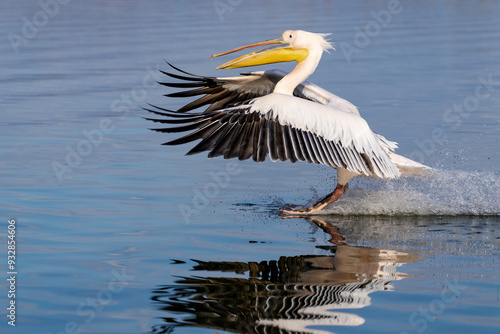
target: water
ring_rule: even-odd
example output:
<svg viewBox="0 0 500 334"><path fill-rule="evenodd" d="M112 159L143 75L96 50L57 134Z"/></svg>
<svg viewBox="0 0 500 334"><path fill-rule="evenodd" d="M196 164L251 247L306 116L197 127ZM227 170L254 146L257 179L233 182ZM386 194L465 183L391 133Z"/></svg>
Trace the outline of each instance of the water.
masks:
<svg viewBox="0 0 500 334"><path fill-rule="evenodd" d="M221 1L198 3L152 1L144 2L74 1L50 7L45 17L37 1L8 1L0 4L2 40L0 44L1 66L0 212L5 224L1 231L2 249L6 249L7 220L17 220L16 329L7 324L7 253L1 265L2 332L31 333L93 332L98 333L220 333L229 332L262 333L289 332L314 333L373 332L416 333L467 332L496 333L500 327L499 257L500 253L499 151L500 59L500 4L494 1L403 1L388 17L388 1L314 2ZM140 118L147 102L178 109L184 101L162 97L168 90L154 82L164 79L155 69L167 69L166 60L190 72L206 75L233 75L239 71L215 71L220 62L208 56L243 44L277 37L288 28L331 33L337 51L325 55L311 81L353 102L374 130L399 143L398 152L436 168L432 178L388 181L355 179L344 197L319 217L281 219L277 209L287 204L305 205L332 191L336 174L327 167L306 164L234 162L197 156L184 157L188 147L163 147L166 136L146 130L153 125ZM291 70L292 63L264 67ZM364 40L358 31L372 28Z"/></svg>

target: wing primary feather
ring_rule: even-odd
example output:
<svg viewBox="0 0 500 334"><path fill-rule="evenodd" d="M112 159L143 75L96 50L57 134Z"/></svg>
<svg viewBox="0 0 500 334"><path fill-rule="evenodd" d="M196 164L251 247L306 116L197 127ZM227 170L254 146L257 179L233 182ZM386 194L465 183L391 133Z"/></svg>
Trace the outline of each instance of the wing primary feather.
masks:
<svg viewBox="0 0 500 334"><path fill-rule="evenodd" d="M317 136L317 141L318 141L324 156L329 166L334 167L338 167L334 160L330 154L329 149L328 151L327 145L323 137L321 136Z"/></svg>
<svg viewBox="0 0 500 334"><path fill-rule="evenodd" d="M235 126L236 126L234 135L225 152L224 153L224 157L225 159L229 159L238 157L243 138L244 133L245 131L246 123L235 122ZM239 118L243 118L247 115L243 115Z"/></svg>
<svg viewBox="0 0 500 334"><path fill-rule="evenodd" d="M326 157L325 152L324 152L320 141L317 135L312 133L308 132L308 134L312 143L318 154L318 157L321 163L321 164L329 166L330 164L327 158Z"/></svg>
<svg viewBox="0 0 500 334"><path fill-rule="evenodd" d="M379 159L377 157L373 157L371 160L373 164L374 170L374 172L377 176L382 177L383 177L384 173L382 171Z"/></svg>
<svg viewBox="0 0 500 334"><path fill-rule="evenodd" d="M268 120L264 118L260 120L260 125L259 134L257 138L258 139L256 147L257 151L257 153L255 157L254 155L254 159L258 159L255 161L260 162L265 161L266 157L268 153L267 138L267 127Z"/></svg>
<svg viewBox="0 0 500 334"><path fill-rule="evenodd" d="M222 109L230 105L231 105L231 101L235 100L239 94L235 92L230 92L230 94L224 98L217 100L215 98L211 105L207 108L205 112L207 112L215 110Z"/></svg>
<svg viewBox="0 0 500 334"><path fill-rule="evenodd" d="M335 147L340 156L346 170L350 168L350 166L349 160L343 148L341 141L340 141L336 143Z"/></svg>
<svg viewBox="0 0 500 334"><path fill-rule="evenodd" d="M345 169L347 169L347 166L346 159L343 154L341 149L340 148L340 143L336 143L332 142L332 146L331 146L334 151L336 155L339 160L339 166Z"/></svg>
<svg viewBox="0 0 500 334"><path fill-rule="evenodd" d="M244 160L248 159L253 156L253 160L257 156L256 147L258 139L260 123L260 119L259 115L255 114L248 114L247 124L245 126L245 131L243 135L243 140L240 149L238 157L239 160Z"/></svg>
<svg viewBox="0 0 500 334"><path fill-rule="evenodd" d="M202 119L200 120L195 122L191 124L176 127L164 128L160 128L150 129L157 132L168 133L175 133L193 130L204 126L210 122L210 120L206 119Z"/></svg>
<svg viewBox="0 0 500 334"><path fill-rule="evenodd" d="M152 107L160 110L169 112L173 113L177 112L176 111L168 109L167 109L153 105L154 104L147 103L148 105Z"/></svg>
<svg viewBox="0 0 500 334"><path fill-rule="evenodd" d="M187 143L203 138L207 136L218 127L220 121L216 120L202 128L198 129L198 130L180 138L161 144L164 145L179 145Z"/></svg>
<svg viewBox="0 0 500 334"><path fill-rule="evenodd" d="M358 152L353 148L353 154L356 160L361 172L362 172L367 175L370 175L370 173L368 169L368 167L365 163L363 158L362 158L360 153Z"/></svg>
<svg viewBox="0 0 500 334"><path fill-rule="evenodd" d="M285 155L285 159L287 159L291 162L294 163L298 160L295 154L295 150L292 143L292 139L290 135L289 125L284 125L282 131Z"/></svg>
<svg viewBox="0 0 500 334"><path fill-rule="evenodd" d="M349 150L351 154L353 162L354 162L356 169L357 172L361 173L365 173L366 169L366 167L362 161L362 160L359 155L359 154L354 148L350 148L350 150Z"/></svg>
<svg viewBox="0 0 500 334"><path fill-rule="evenodd" d="M268 133L267 138L267 144L271 161L275 161L278 160L277 145L276 147L275 136L275 127L274 125L275 121L271 120L267 120L267 129Z"/></svg>
<svg viewBox="0 0 500 334"><path fill-rule="evenodd" d="M201 81L203 80L199 78L195 78L183 76L171 73L162 70L158 70L162 73L170 77L181 80L190 81Z"/></svg>
<svg viewBox="0 0 500 334"><path fill-rule="evenodd" d="M229 122L234 116L234 115L241 112L241 110L233 110L230 112L225 112L224 116L220 119L222 123Z"/></svg>
<svg viewBox="0 0 500 334"><path fill-rule="evenodd" d="M353 164L351 160L351 158L349 154L344 146L339 146L340 151L342 152L345 158L345 162L348 170L355 172L357 170L353 170Z"/></svg>
<svg viewBox="0 0 500 334"><path fill-rule="evenodd" d="M253 121L252 123L242 124L243 128L241 138L242 136L241 144L239 145L238 158L240 160L246 160L252 157L253 153L254 133L254 128L255 124Z"/></svg>
<svg viewBox="0 0 500 334"><path fill-rule="evenodd" d="M201 87L206 86L206 83L201 81L197 81L199 82L182 82L178 83L166 82L158 82L158 84L168 87L175 88L190 88Z"/></svg>
<svg viewBox="0 0 500 334"><path fill-rule="evenodd" d="M184 114L180 114L175 111L171 111L166 109L157 108L159 109L168 111L168 113L166 112L161 112L146 108L143 107L142 109L149 112L157 115L175 118L183 118L196 117L202 115L201 113Z"/></svg>
<svg viewBox="0 0 500 334"><path fill-rule="evenodd" d="M254 122L253 127L253 134L252 136L253 140L252 147L253 145L253 150L252 157L254 161L258 162L258 145L262 123L262 119L259 118Z"/></svg>
<svg viewBox="0 0 500 334"><path fill-rule="evenodd" d="M315 148L314 142L311 142L311 138L309 137L310 135L308 131L302 131L302 135L305 143L306 143L307 149L311 158L315 164L321 164L320 157L319 159L319 154Z"/></svg>
<svg viewBox="0 0 500 334"><path fill-rule="evenodd" d="M166 94L163 96L170 97L190 97L205 94L215 94L225 90L224 88L219 86L214 86L216 87L205 87L197 89L183 91L174 93Z"/></svg>
<svg viewBox="0 0 500 334"><path fill-rule="evenodd" d="M246 102L255 96L255 94L252 94L254 95L244 92L240 92L236 98L235 99L236 101L240 101L235 104L244 103Z"/></svg>
<svg viewBox="0 0 500 334"><path fill-rule="evenodd" d="M359 165L359 160L358 162L359 157L357 157L357 152L351 147L343 147L343 149L345 153L348 158L349 163L348 166L348 170L358 173L362 173L364 172L363 167Z"/></svg>
<svg viewBox="0 0 500 334"><path fill-rule="evenodd" d="M210 152L209 151L208 157L211 158L223 155L234 135L234 131L236 124L237 123L226 123L222 129L220 130L221 134L218 138L214 144L213 150L212 148Z"/></svg>
<svg viewBox="0 0 500 334"><path fill-rule="evenodd" d="M343 168L346 166L345 165L339 155L335 147L335 144L331 141L327 140L323 138L324 139L325 149L327 152L333 164L336 168Z"/></svg>
<svg viewBox="0 0 500 334"><path fill-rule="evenodd" d="M194 118L184 119L156 119L143 117L143 119L157 123L174 124L180 124L185 123L192 122L197 119L204 117L201 114L201 116Z"/></svg>
<svg viewBox="0 0 500 334"><path fill-rule="evenodd" d="M362 153L361 156L365 162L368 167L368 169L370 172L370 174L374 172L373 165L372 161L366 153Z"/></svg>
<svg viewBox="0 0 500 334"><path fill-rule="evenodd" d="M237 112L233 112L229 120L230 124L231 123L237 122L241 124L245 122L248 115L249 114L245 114L245 110L243 109Z"/></svg>
<svg viewBox="0 0 500 334"><path fill-rule="evenodd" d="M345 166L344 165L338 154L336 150L333 142L323 138L325 146L326 151L327 151L330 158L336 168L342 168Z"/></svg>
<svg viewBox="0 0 500 334"><path fill-rule="evenodd" d="M296 137L300 146L300 149L305 161L306 161L309 163L313 163L313 159L311 157L307 146L305 142L304 138L302 134L302 131L298 129L294 129L294 131L296 135Z"/></svg>
<svg viewBox="0 0 500 334"><path fill-rule="evenodd" d="M306 160L302 152L302 150L295 129L290 126L288 128L289 135L294 152L294 154L298 161L306 161Z"/></svg>
<svg viewBox="0 0 500 334"><path fill-rule="evenodd" d="M206 79L212 79L214 78L208 77L206 77L190 73L183 70L175 66L168 62L167 63L168 65L174 69L178 71L187 75L189 75L195 77Z"/></svg>
<svg viewBox="0 0 500 334"><path fill-rule="evenodd" d="M283 136L283 130L282 126L277 119L275 122L274 120L274 127L275 141L276 151L278 158L282 161L286 161L287 159L286 154L286 150L284 141Z"/></svg>
<svg viewBox="0 0 500 334"><path fill-rule="evenodd" d="M325 144L327 148L331 158L337 167L339 167L343 168L344 166L340 157L338 154L338 153L335 148L335 144L331 141L325 140Z"/></svg>
<svg viewBox="0 0 500 334"><path fill-rule="evenodd" d="M294 152L295 157L300 161L304 161L306 160L303 155L298 140L297 136L294 129L290 126L288 126L288 129L289 135Z"/></svg>
<svg viewBox="0 0 500 334"><path fill-rule="evenodd" d="M214 146L214 145L217 140L223 133L222 129L223 129L226 124L221 124L218 120L219 124L218 127L208 134L208 136L204 137L203 140L190 150L186 155L191 155L203 152L204 151L211 150Z"/></svg>
<svg viewBox="0 0 500 334"><path fill-rule="evenodd" d="M230 94L230 90L224 89L226 90L222 91L215 96L213 95L206 95L190 103L179 109L178 112L184 112L198 108L211 103L215 99L220 99L224 97L229 94Z"/></svg>
<svg viewBox="0 0 500 334"><path fill-rule="evenodd" d="M349 159L351 168L350 167L351 171L359 173L360 172L361 172L360 168L357 163L356 156L355 158L355 153L352 148L348 147L344 149Z"/></svg>

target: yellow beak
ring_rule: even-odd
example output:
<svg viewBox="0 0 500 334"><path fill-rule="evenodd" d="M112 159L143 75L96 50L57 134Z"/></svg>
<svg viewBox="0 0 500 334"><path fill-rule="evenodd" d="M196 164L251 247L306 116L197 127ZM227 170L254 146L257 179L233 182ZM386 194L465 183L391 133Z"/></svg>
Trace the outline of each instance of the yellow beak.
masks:
<svg viewBox="0 0 500 334"><path fill-rule="evenodd" d="M246 49L266 45L273 45L247 54L219 66L215 69L229 69L268 64L280 62L286 62L293 61L302 62L309 54L308 49L294 49L290 43L284 41L282 37L275 39L251 44L233 49L229 51L212 55L211 58L225 55Z"/></svg>

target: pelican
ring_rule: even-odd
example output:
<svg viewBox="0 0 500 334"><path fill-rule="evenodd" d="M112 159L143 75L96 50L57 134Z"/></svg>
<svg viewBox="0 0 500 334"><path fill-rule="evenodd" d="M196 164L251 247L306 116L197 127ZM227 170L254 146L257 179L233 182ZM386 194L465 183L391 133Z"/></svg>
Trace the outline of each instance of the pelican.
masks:
<svg viewBox="0 0 500 334"><path fill-rule="evenodd" d="M358 176L391 179L406 175L420 175L431 168L394 153L398 144L372 131L355 106L350 102L305 80L315 71L324 52L334 48L325 37L330 34L320 34L297 30L287 30L278 38L240 47L211 56L217 57L254 47L265 47L220 65L216 69L229 69L281 62L297 61L296 67L288 74L278 70L259 71L244 73L237 77L209 77L194 75L168 64L179 73L161 72L168 76L184 82L166 82L161 84L170 87L190 89L165 95L169 97L184 97L203 96L175 111L151 105L147 111L166 118L145 118L154 122L183 125L172 127L151 129L163 133L191 132L182 137L165 143L163 145L178 145L201 139L199 143L190 150L187 155L208 151L208 158L222 156L226 159L237 158L242 161L251 158L258 163L264 161L268 155L273 160L305 161L337 168L337 184L333 192L308 208L296 209L280 209L286 215L315 213L339 199L346 190L350 180ZM208 106L203 112L187 112L204 106Z"/></svg>

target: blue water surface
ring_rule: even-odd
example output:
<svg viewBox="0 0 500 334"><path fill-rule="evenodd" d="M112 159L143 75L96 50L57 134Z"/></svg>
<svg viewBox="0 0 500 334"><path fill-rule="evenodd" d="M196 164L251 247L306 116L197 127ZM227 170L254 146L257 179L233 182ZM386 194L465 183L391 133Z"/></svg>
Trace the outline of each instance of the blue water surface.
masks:
<svg viewBox="0 0 500 334"><path fill-rule="evenodd" d="M2 250L0 295L1 333L403 333L497 333L500 328L500 84L500 2L494 1L227 1L22 1L4 1L0 5L1 58L0 206ZM175 110L187 101L162 96L173 91L156 83L168 79L157 70L170 70L167 61L191 73L212 76L238 75L238 70L215 71L215 67L230 58L210 60L210 55L250 43L278 37L286 28L328 33L337 50L325 54L311 81L354 103L373 130L399 143L399 153L436 168L431 179L354 180L344 197L318 217L281 219L278 209L288 204L306 205L332 191L336 181L336 171L320 165L206 159L206 155L184 156L189 146L166 147L159 144L175 137L147 130L156 125L143 119L148 102ZM16 298L8 297L7 250L8 220L16 220ZM7 307L12 299L17 303L15 327L8 324ZM262 66L290 71L294 63Z"/></svg>

